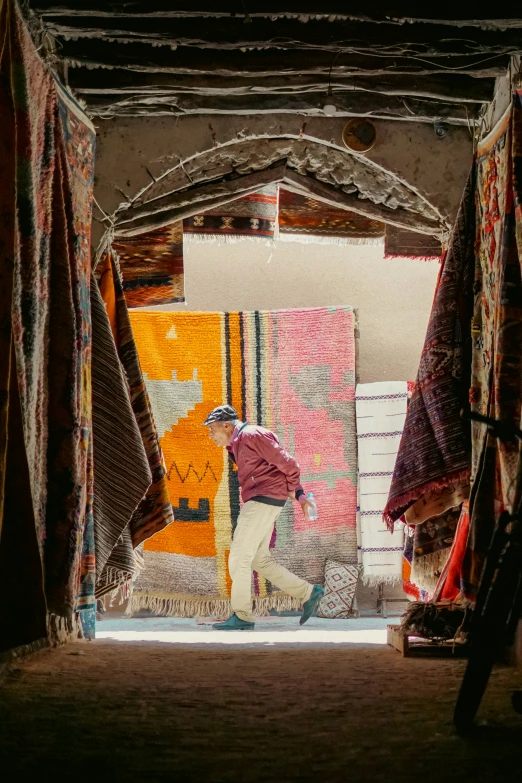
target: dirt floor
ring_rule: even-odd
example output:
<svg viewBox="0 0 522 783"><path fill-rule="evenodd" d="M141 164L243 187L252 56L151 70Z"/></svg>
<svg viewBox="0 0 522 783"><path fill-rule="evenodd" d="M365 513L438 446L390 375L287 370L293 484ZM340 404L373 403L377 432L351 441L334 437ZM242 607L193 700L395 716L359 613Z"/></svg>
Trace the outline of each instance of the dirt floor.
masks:
<svg viewBox="0 0 522 783"><path fill-rule="evenodd" d="M101 639L36 654L9 668L0 685L0 778L7 783L35 778L45 781L218 781L282 783L289 781L414 781L418 783L519 780L522 769L522 718L510 710L510 694L514 687L521 687L522 675L512 668L496 669L480 716L481 722L475 737L463 740L452 729L451 714L464 662L452 660L402 659L397 652L381 644L223 644L131 642Z"/></svg>

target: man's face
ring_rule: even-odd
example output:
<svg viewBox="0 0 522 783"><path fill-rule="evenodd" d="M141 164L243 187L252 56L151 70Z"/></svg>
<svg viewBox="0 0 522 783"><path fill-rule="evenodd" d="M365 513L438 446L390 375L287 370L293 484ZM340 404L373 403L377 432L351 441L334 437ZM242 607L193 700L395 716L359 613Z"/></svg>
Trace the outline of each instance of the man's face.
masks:
<svg viewBox="0 0 522 783"><path fill-rule="evenodd" d="M214 422L208 426L209 436L218 447L225 447L229 445L234 430L234 426L230 423L226 422Z"/></svg>

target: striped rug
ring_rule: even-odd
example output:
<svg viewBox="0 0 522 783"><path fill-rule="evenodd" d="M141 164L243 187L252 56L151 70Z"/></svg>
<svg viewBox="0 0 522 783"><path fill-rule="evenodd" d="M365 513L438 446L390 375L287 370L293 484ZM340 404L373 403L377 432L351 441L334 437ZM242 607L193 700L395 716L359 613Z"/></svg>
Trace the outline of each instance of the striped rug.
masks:
<svg viewBox="0 0 522 783"><path fill-rule="evenodd" d="M356 408L359 475L359 510L358 515L360 527L359 543L363 569L363 582L367 584L392 583L403 581L404 526L402 522L397 521L392 535L383 521L383 511L386 503L406 414L408 399L408 382L392 381L365 384L358 384L356 391Z"/></svg>
<svg viewBox="0 0 522 783"><path fill-rule="evenodd" d="M100 263L99 276L99 284L118 354L129 389L130 401L140 432L153 480L145 496L134 513L130 523L130 528L133 546L136 547L152 535L173 522L172 510L165 480L166 471L157 433L130 323L128 310L118 268L112 254L107 254Z"/></svg>
<svg viewBox="0 0 522 783"><path fill-rule="evenodd" d="M134 558L129 524L136 509L150 486L152 478L139 428L131 406L128 388L117 352L108 317L97 283L93 278L91 282L92 334L92 400L94 484L93 510L94 518L96 564L96 595L98 596L119 585L128 584L134 576Z"/></svg>
<svg viewBox="0 0 522 783"><path fill-rule="evenodd" d="M283 565L310 581L322 584L326 559L356 563L356 450L354 406L355 376L354 311L348 307L266 312L222 313L132 312L131 321L167 467L168 486L175 517L174 523L144 543L145 567L135 584L130 611L147 608L157 613L184 616L226 614L229 609L230 580L227 566L232 534L241 505L236 474L225 451L215 447L202 423L210 410L221 403L232 403L242 419L271 428L301 464L303 485L316 496L320 519L307 523L299 508L289 503L280 516L273 542L275 557ZM252 587L257 612L297 608L296 603L256 575Z"/></svg>

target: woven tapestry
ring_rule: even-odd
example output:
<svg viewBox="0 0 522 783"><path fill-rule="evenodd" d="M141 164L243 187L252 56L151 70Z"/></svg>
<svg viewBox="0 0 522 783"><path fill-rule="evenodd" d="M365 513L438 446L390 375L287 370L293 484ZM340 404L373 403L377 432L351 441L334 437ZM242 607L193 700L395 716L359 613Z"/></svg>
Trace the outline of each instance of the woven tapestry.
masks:
<svg viewBox="0 0 522 783"><path fill-rule="evenodd" d="M279 518L272 544L277 561L308 581L322 584L326 558L356 563L356 448L354 406L355 343L353 310L349 306L303 310L237 313L132 312L131 321L167 467L168 487L176 521L144 543L145 567L135 585L129 611L147 608L157 613L181 616L222 615L229 611L230 579L227 566L232 534L241 505L236 473L226 451L216 448L202 424L209 410L227 401L235 407L241 419L260 424L274 431L300 464L303 486L315 495L319 511L319 520L307 521L298 506L289 502ZM257 574L252 587L256 612L297 608L295 600L278 592Z"/></svg>
<svg viewBox="0 0 522 783"><path fill-rule="evenodd" d="M200 241L215 241L219 239L223 241L232 241L246 237L270 240L274 238L277 214L277 185L273 184L265 187L256 193L236 199L222 206L194 216L183 221L183 229L185 236L194 238Z"/></svg>
<svg viewBox="0 0 522 783"><path fill-rule="evenodd" d="M128 308L135 308L184 302L183 229L181 221L169 226L128 238L113 241L112 246L118 257L126 300Z"/></svg>
<svg viewBox="0 0 522 783"><path fill-rule="evenodd" d="M473 310L473 293L475 218L475 197L474 174L472 170L467 182L448 249L442 261L431 313L414 389L409 405L384 516L390 528L404 515L409 524L418 524L462 503L469 493L471 450L470 428L459 412L467 406L471 364L471 343L470 326Z"/></svg>
<svg viewBox="0 0 522 783"><path fill-rule="evenodd" d="M133 546L136 547L152 535L173 522L172 510L166 484L166 471L152 412L141 369L119 272L113 256L109 253L101 263L100 290L107 312L121 363L128 383L132 407L140 430L152 477L152 484L136 510L130 522L130 529Z"/></svg>
<svg viewBox="0 0 522 783"><path fill-rule="evenodd" d="M522 156L522 110L518 94L513 106L485 139L477 147L477 225L474 291L475 299L472 325L473 355L470 399L472 410L520 426L521 414L522 362L522 289L520 259L522 248L522 182L520 176ZM491 435L482 424L474 424L472 432L472 485L468 547L464 561L463 583L466 598L471 600L475 597L492 534L500 513L506 508L511 514L519 502L520 484L520 444L501 442Z"/></svg>
<svg viewBox="0 0 522 783"><path fill-rule="evenodd" d="M93 424L94 496L93 508L94 514L96 562L96 598L114 589L129 587L135 572L133 550L129 527L130 520L151 485L152 477L139 428L131 404L127 380L117 352L109 318L97 282L93 277L91 285L92 327L92 352L93 356L92 379ZM121 550L124 542L128 545L125 560L128 564L127 568L116 567L112 561L115 549Z"/></svg>
<svg viewBox="0 0 522 783"><path fill-rule="evenodd" d="M76 443L78 479L82 488L76 512L71 511L71 524L78 511L83 521L83 528L79 536L75 524L72 529L72 536L82 543L75 568L80 572L79 585L75 585L76 595L76 609L79 613L84 636L93 639L95 631L95 538L93 512L93 481L92 394L91 371L92 329L89 293L91 274L91 227L94 175L95 133L94 127L74 98L55 80L71 194L69 206L71 213L69 224L73 226L73 244L76 260L71 276L75 290L73 296L75 316L79 333L74 344L74 350L79 350L76 357L73 351L72 362L74 377L73 383L81 400L79 410L74 415L76 425L80 423L81 437L80 442ZM70 377L64 377L64 385L69 395L73 399L73 388ZM55 334L63 338L64 320L56 325ZM63 461L58 467L57 484L61 483L64 468ZM57 412L58 425L63 426L63 415ZM56 296L63 300L62 296L56 290ZM54 507L53 514L58 513Z"/></svg>
<svg viewBox="0 0 522 783"><path fill-rule="evenodd" d="M411 231L387 224L385 235L385 258L404 257L414 259L427 260L440 259L442 254L442 248L440 240L432 236Z"/></svg>
<svg viewBox="0 0 522 783"><path fill-rule="evenodd" d="M302 195L280 188L279 193L279 209L278 214L280 239L284 240L309 241L320 241L336 244L382 244L385 232L385 224L359 214L323 203Z"/></svg>
<svg viewBox="0 0 522 783"><path fill-rule="evenodd" d="M93 293L93 348L99 355L93 370L93 418L96 472L94 513L97 532L97 567L96 598L112 593L111 600L127 598L142 558L138 545L173 521L172 508L167 488L165 467L138 358L119 272L111 253L107 253L101 260L97 271L103 311L97 305L98 297ZM148 466L150 479L144 491L144 455ZM132 419L128 410L130 405L132 409Z"/></svg>
<svg viewBox="0 0 522 783"><path fill-rule="evenodd" d="M94 546L90 500L90 413L91 393L90 368L90 229L93 171L94 131L88 119L72 101L66 107L48 68L40 60L21 14L19 4L11 0L0 3L0 115L3 123L0 138L0 551L0 592L8 597L2 610L0 649L47 640L55 642L80 635L79 613L93 616L94 594L93 556Z"/></svg>
<svg viewBox="0 0 522 783"><path fill-rule="evenodd" d="M357 385L356 398L357 433L359 469L359 498L360 550L362 557L363 581L368 584L393 583L401 581L403 576L404 524L397 521L391 534L382 518L394 468L397 453L405 419L408 401L408 381L389 381Z"/></svg>
<svg viewBox="0 0 522 783"><path fill-rule="evenodd" d="M424 522L415 526L414 531L414 540L413 555L411 567L411 580L417 587L426 591L431 594L436 587L450 554L461 509L460 505L445 511L442 515L432 517Z"/></svg>
<svg viewBox="0 0 522 783"><path fill-rule="evenodd" d="M435 592L433 596L433 601L456 601L460 599L463 586L462 582L463 564L466 551L469 532L469 501L464 501L461 508L461 511L449 557L444 568Z"/></svg>

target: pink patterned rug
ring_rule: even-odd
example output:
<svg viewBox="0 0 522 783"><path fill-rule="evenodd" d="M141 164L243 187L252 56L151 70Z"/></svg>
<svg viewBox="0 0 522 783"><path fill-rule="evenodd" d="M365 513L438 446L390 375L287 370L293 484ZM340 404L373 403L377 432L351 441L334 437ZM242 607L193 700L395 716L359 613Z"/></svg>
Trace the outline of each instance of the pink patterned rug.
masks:
<svg viewBox="0 0 522 783"><path fill-rule="evenodd" d="M279 517L272 544L277 561L310 582L323 583L326 559L356 563L356 498L355 361L354 311L349 306L267 312L222 313L132 312L131 320L167 467L168 487L176 521L144 544L145 567L136 584L130 611L148 608L157 613L176 616L227 616L230 584L227 564L232 534L241 505L236 474L225 455L210 440L202 423L212 408L227 401L235 407L241 419L263 425L276 432L282 443L298 458L304 490L313 492L319 509L319 520L307 522L297 504L288 503ZM298 608L295 602L255 575L252 588L257 613Z"/></svg>

